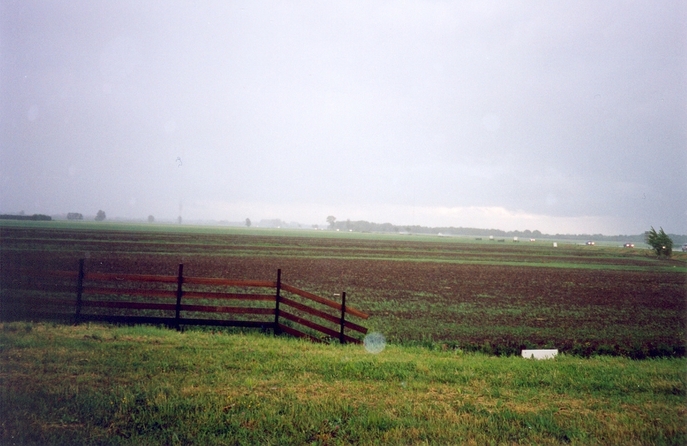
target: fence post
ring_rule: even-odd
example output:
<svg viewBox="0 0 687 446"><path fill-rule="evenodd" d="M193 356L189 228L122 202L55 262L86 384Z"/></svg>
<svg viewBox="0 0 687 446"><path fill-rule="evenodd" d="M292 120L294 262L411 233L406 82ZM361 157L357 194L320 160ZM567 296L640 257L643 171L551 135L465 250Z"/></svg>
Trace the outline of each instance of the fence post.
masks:
<svg viewBox="0 0 687 446"><path fill-rule="evenodd" d="M342 297L340 325L340 343L343 344L345 343L344 333L345 323L346 301L346 292L342 292Z"/></svg>
<svg viewBox="0 0 687 446"><path fill-rule="evenodd" d="M278 336L281 332L279 328L279 322L280 300L281 276L281 269L278 269L277 274L276 290L275 301L275 316L273 333Z"/></svg>
<svg viewBox="0 0 687 446"><path fill-rule="evenodd" d="M80 316L82 304L83 283L84 277L84 259L79 259L79 269L77 283L77 299L76 306L75 323L78 324L80 323Z"/></svg>
<svg viewBox="0 0 687 446"><path fill-rule="evenodd" d="M177 291L176 312L175 321L176 329L180 331L180 312L181 302L183 291L182 292L183 276L183 264L179 264L177 286Z"/></svg>

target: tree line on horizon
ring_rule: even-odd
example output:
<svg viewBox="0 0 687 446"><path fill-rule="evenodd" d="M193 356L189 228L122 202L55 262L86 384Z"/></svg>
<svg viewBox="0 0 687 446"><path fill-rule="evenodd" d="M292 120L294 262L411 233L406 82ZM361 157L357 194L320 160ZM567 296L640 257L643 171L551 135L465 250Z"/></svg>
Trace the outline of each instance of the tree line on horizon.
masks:
<svg viewBox="0 0 687 446"><path fill-rule="evenodd" d="M47 215L41 214L25 215L21 214L17 215L11 214L0 214L0 220L12 220L35 221L51 221L52 217Z"/></svg>
<svg viewBox="0 0 687 446"><path fill-rule="evenodd" d="M598 241L623 242L645 242L646 233L631 235L576 234L545 234L538 230L508 231L497 229L489 229L465 227L432 227L416 225L396 225L389 223L377 223L361 220L356 221L346 220L337 221L335 217L329 216L327 220L330 229L342 231L369 232L407 233L418 234L433 234L486 237L492 236L497 237L543 238L581 240L592 239ZM687 235L668 234L676 244L687 243Z"/></svg>

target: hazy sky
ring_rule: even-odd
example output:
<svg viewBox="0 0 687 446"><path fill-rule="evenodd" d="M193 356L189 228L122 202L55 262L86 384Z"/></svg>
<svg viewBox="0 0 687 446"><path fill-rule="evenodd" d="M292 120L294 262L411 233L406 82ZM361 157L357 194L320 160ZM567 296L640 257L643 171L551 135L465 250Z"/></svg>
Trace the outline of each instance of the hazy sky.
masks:
<svg viewBox="0 0 687 446"><path fill-rule="evenodd" d="M0 1L0 211L53 214L76 212L93 217L100 208L110 217L175 219L181 211L184 220L205 219L230 220L273 218L322 225L327 217L404 225L458 226L574 233L634 234L661 225L667 232L687 234L687 2L679 1L472 2L410 1L245 2L233 1Z"/></svg>

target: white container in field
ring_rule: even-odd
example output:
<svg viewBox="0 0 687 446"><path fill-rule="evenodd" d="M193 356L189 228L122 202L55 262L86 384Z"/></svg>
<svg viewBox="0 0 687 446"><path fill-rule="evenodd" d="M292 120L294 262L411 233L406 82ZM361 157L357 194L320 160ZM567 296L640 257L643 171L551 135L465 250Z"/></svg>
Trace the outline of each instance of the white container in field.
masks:
<svg viewBox="0 0 687 446"><path fill-rule="evenodd" d="M532 349L530 350L522 350L522 357L529 359L551 359L558 355L558 349Z"/></svg>
<svg viewBox="0 0 687 446"><path fill-rule="evenodd" d="M556 248L557 246L557 242L553 242L553 247Z"/></svg>

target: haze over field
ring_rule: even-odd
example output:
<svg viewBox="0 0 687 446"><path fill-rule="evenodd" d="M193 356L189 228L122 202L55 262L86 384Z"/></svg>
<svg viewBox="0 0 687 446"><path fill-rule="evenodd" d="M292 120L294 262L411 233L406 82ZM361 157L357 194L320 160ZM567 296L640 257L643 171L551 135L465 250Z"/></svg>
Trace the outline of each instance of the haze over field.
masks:
<svg viewBox="0 0 687 446"><path fill-rule="evenodd" d="M97 1L42 2L9 0L0 2L0 213L18 212L52 214L80 212L88 216L103 208L108 217L172 219L208 219L238 221L272 218L325 225L326 216L408 225L477 227L564 233L636 234L660 225L669 233L687 234L687 8L685 2L415 2L217 2Z"/></svg>

